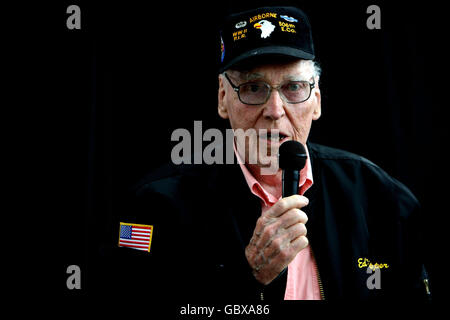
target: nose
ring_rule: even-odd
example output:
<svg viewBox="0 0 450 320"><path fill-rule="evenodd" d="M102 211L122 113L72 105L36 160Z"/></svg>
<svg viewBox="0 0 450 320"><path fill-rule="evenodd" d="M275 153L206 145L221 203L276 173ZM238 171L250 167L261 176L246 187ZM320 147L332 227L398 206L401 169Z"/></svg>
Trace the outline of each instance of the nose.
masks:
<svg viewBox="0 0 450 320"><path fill-rule="evenodd" d="M275 90L272 90L271 94L268 100L265 104L264 107L263 116L267 119L273 120L277 120L281 118L285 115L284 105L284 101L282 100L280 95L278 91L274 89Z"/></svg>

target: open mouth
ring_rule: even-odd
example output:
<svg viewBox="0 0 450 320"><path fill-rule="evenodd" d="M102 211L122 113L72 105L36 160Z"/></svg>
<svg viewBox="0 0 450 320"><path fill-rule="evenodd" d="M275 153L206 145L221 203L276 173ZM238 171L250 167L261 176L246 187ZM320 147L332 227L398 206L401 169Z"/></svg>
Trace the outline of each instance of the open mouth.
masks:
<svg viewBox="0 0 450 320"><path fill-rule="evenodd" d="M268 133L267 131L267 140L273 142L279 141L280 142L285 141L288 137L288 136L280 132L279 132L272 134L273 133L269 131Z"/></svg>

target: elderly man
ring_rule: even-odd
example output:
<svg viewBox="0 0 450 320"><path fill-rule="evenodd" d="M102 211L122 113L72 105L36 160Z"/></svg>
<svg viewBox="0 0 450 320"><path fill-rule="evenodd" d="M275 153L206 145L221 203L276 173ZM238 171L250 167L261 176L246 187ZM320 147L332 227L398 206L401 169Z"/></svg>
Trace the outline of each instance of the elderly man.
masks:
<svg viewBox="0 0 450 320"><path fill-rule="evenodd" d="M152 227L152 250L130 250L130 246L121 246L120 253L129 257L135 255L143 265L129 272L143 274L141 282L145 277L170 297L189 302L195 298L231 301L237 298L265 300L380 299L423 298L428 289L421 260L419 203L407 188L370 161L354 154L307 142L312 122L321 117L320 69L314 61L314 51L310 25L307 17L300 9L289 7L266 7L231 15L225 20L221 34L221 60L218 95L218 115L229 122L232 130L246 132L253 129L260 138L256 140L235 140L234 151L238 164L194 165L169 165L145 178L139 186L136 210L124 217L123 224ZM265 149L267 158L272 158L281 144L289 140L298 141L304 146L308 157L299 179L299 194L283 197L280 169L270 174L264 173L264 158L254 162L249 161L251 154Z"/></svg>

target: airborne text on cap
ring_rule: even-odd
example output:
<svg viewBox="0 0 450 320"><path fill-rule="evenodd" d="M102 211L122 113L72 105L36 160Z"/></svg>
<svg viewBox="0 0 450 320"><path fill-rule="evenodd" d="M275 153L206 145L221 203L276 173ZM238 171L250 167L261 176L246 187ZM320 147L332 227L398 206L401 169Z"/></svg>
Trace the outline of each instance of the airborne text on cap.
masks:
<svg viewBox="0 0 450 320"><path fill-rule="evenodd" d="M249 22L251 23L257 20L259 20L267 18L277 18L277 13L262 13L264 14L259 14L255 16L250 18Z"/></svg>

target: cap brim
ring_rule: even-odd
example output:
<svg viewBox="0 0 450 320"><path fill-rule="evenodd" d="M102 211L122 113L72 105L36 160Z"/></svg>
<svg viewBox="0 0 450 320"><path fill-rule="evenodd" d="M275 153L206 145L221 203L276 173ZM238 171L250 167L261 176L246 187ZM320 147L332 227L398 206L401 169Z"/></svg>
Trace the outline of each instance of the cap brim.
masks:
<svg viewBox="0 0 450 320"><path fill-rule="evenodd" d="M233 66L240 65L244 62L247 62L251 59L261 58L273 56L282 59L282 57L290 57L308 60L313 60L315 56L302 50L290 47L284 46L268 46L254 49L246 52L233 59L226 64L220 68L219 72L221 73Z"/></svg>

